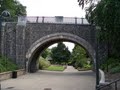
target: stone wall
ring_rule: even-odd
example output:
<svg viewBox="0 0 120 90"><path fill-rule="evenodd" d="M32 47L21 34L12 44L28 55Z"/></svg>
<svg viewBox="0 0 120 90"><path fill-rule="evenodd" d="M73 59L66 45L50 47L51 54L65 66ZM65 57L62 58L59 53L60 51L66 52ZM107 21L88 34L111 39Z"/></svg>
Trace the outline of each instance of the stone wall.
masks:
<svg viewBox="0 0 120 90"><path fill-rule="evenodd" d="M82 38L86 43L87 41L86 45L84 44L87 47L91 46L94 51L95 49L96 44L95 39L95 27L90 25L86 25L68 24L64 24L46 23L27 23L26 26L18 25L15 23L7 23L5 27L4 26L2 30L1 45L1 53L6 56L10 58L18 65L20 69L24 68L28 68L26 66L27 61L26 54L33 44L37 42L39 39L43 39L41 40L45 42L43 44L40 48L39 46L40 50L47 48L47 46L51 45L52 44L61 40L62 41L66 40L71 41L75 43L78 43L77 39L75 40L76 37ZM105 51L100 47L99 57L101 57ZM49 36L56 35L58 34L59 37L56 36L56 41L51 39L53 38ZM51 41L46 41L45 38L46 40L45 36L46 37L50 38ZM66 38L60 39L62 38L62 34L67 36L64 37ZM73 35L71 36L75 37L72 41L72 38L68 36ZM34 55L35 59L36 59L38 55ZM31 61L35 63L31 64L32 65L36 64L35 61ZM35 53L39 54L40 52L38 51ZM88 49L83 46L86 50ZM91 52L93 56L93 54L95 53ZM88 46L87 44L88 42L89 44ZM61 36L59 35L60 33L61 35ZM102 47L104 47L103 45ZM38 49L37 47L36 49Z"/></svg>
<svg viewBox="0 0 120 90"><path fill-rule="evenodd" d="M6 72L0 73L0 80L4 80L12 78L12 71L10 71ZM25 74L25 70L23 69L19 70L16 70L17 74L17 77L21 76Z"/></svg>
<svg viewBox="0 0 120 90"><path fill-rule="evenodd" d="M8 23L10 24L5 24L7 25L3 27L1 31L1 37L2 35L1 40L2 38L1 43L1 54L6 56L10 58L12 60L14 61L12 62L16 62L16 23Z"/></svg>
<svg viewBox="0 0 120 90"><path fill-rule="evenodd" d="M25 36L26 37L25 40L26 38L25 45L26 43L26 48L30 48L30 47L34 42L43 37L48 35L48 36L52 34L59 33L66 33L76 35L84 39L90 43L94 48L95 44L95 32L94 27L92 27L89 25L84 25L68 24L60 24L44 23L29 23L26 25Z"/></svg>

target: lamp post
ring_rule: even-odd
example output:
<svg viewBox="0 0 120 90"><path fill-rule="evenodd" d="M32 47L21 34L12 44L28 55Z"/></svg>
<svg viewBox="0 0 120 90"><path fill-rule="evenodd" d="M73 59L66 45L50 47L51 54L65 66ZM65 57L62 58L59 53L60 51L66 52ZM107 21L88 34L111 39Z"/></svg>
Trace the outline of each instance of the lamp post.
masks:
<svg viewBox="0 0 120 90"><path fill-rule="evenodd" d="M99 78L100 80L99 75L99 64L98 51L98 39L97 34L98 36L98 30L101 28L97 26L96 27L96 90L97 90L97 89L99 86Z"/></svg>
<svg viewBox="0 0 120 90"><path fill-rule="evenodd" d="M2 34L1 36L2 32L2 28L3 24L2 26L3 22L5 22L5 18L6 19L11 16L10 15L9 11L5 10L1 13L0 18L0 45L1 43L2 38L1 40ZM0 81L0 90L1 90L1 79ZM1 44L0 46L0 55L1 53ZM1 74L1 70L0 72Z"/></svg>
<svg viewBox="0 0 120 90"><path fill-rule="evenodd" d="M98 52L98 41L96 41L96 90L97 90L97 89L99 86L99 65Z"/></svg>

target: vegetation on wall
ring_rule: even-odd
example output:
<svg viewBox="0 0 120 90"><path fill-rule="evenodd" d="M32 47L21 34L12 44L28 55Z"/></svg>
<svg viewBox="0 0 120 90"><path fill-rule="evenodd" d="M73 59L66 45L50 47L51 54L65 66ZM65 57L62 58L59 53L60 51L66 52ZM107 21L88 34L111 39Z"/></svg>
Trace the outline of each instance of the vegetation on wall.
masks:
<svg viewBox="0 0 120 90"><path fill-rule="evenodd" d="M17 69L16 63L15 65L9 58L2 56L0 56L0 72L13 71Z"/></svg>

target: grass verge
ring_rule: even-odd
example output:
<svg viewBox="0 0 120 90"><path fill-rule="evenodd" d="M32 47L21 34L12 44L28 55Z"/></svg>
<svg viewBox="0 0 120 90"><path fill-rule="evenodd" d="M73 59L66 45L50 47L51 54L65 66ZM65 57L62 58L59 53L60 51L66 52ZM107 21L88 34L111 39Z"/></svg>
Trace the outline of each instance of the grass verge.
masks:
<svg viewBox="0 0 120 90"><path fill-rule="evenodd" d="M0 56L0 74L1 72L12 71L17 70L17 65L12 62L9 58L2 56Z"/></svg>
<svg viewBox="0 0 120 90"><path fill-rule="evenodd" d="M64 66L56 65L52 65L50 66L44 70L53 71L64 71L65 67L64 69Z"/></svg>

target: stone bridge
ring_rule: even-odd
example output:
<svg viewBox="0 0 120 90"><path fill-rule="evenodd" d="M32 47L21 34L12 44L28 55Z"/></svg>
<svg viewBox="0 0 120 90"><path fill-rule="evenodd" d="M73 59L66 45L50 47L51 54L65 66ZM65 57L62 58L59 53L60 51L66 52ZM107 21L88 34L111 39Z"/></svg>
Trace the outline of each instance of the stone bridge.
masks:
<svg viewBox="0 0 120 90"><path fill-rule="evenodd" d="M53 18L45 17L38 17L36 18L28 17L27 20L23 21L25 20L22 21L22 19L18 20L18 23L7 23L4 25L3 26L1 32L1 48L0 53L10 58L20 67L18 68L24 68L30 72L34 72L37 71L37 59L41 52L49 46L55 43L62 41L67 41L72 42L78 44L84 48L89 54L89 55L94 62L95 65L95 50L96 42L95 44L96 38L95 39L96 33L95 35L96 30L95 27L88 24L86 20L82 18L83 19L74 18L52 17ZM99 55L100 57L103 56L104 56L105 51L103 48L101 52Z"/></svg>

